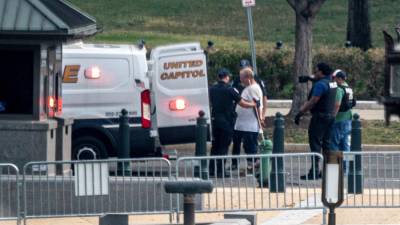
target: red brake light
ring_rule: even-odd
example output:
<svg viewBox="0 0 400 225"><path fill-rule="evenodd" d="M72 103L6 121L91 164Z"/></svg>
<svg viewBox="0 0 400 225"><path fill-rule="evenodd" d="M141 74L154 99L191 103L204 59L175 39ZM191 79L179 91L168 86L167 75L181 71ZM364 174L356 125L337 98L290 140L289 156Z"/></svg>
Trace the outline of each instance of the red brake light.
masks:
<svg viewBox="0 0 400 225"><path fill-rule="evenodd" d="M60 96L57 101L57 112L62 112L62 99Z"/></svg>
<svg viewBox="0 0 400 225"><path fill-rule="evenodd" d="M169 102L169 109L172 111L177 111L184 110L186 107L186 101L182 98L179 98L175 99Z"/></svg>
<svg viewBox="0 0 400 225"><path fill-rule="evenodd" d="M142 128L151 128L151 118L150 105L151 107L150 91L148 90L143 90L145 91L141 92L141 109L142 119L141 117Z"/></svg>

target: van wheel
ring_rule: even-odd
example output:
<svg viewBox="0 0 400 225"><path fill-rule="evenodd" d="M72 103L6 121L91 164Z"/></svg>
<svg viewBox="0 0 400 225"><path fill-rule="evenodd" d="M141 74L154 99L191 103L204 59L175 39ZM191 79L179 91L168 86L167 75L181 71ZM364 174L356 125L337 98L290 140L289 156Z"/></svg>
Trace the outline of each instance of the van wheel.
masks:
<svg viewBox="0 0 400 225"><path fill-rule="evenodd" d="M82 160L99 159L103 159L108 158L107 150L103 142L98 139L94 137L88 136L85 136L78 138L74 141L73 140L72 153L72 159L75 160Z"/></svg>

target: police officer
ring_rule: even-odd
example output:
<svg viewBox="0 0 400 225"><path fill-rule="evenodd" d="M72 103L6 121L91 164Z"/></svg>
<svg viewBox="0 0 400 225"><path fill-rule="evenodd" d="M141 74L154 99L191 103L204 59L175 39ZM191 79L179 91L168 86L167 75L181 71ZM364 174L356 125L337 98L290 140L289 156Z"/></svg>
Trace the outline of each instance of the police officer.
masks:
<svg viewBox="0 0 400 225"><path fill-rule="evenodd" d="M337 69L339 70L335 70L332 76L336 82L338 86L336 98L335 111L336 114L335 121L332 127L331 136L330 150L337 151L341 151L350 152L350 137L352 126L352 109L355 105L356 101L353 95L353 90L349 86L347 82L347 75L344 71ZM347 174L349 169L348 162L346 159L343 164L344 168L343 169L345 174Z"/></svg>
<svg viewBox="0 0 400 225"><path fill-rule="evenodd" d="M312 115L308 131L310 151L316 153L321 153L321 147L324 152L329 151L330 141L330 135L335 118L335 102L337 86L336 82L332 81L331 75L332 71L328 64L320 62L316 67L315 72L315 80L307 101L300 109L299 113L295 117L295 123L298 125L302 116L308 111L310 110ZM310 169L308 174L301 176L301 179L308 179L313 180L321 177L321 173L319 170L319 160L317 157L313 157L311 169Z"/></svg>
<svg viewBox="0 0 400 225"><path fill-rule="evenodd" d="M248 102L242 99L238 91L230 86L229 84L231 73L227 69L223 68L218 71L218 82L209 89L210 96L213 136L211 151L211 155L227 155L229 146L232 140L233 130L235 119L235 105L237 104L242 107L247 108L251 108L255 106L256 102ZM209 170L211 176L223 177L229 175L223 172L224 164L224 160L217 160L215 162L211 159Z"/></svg>

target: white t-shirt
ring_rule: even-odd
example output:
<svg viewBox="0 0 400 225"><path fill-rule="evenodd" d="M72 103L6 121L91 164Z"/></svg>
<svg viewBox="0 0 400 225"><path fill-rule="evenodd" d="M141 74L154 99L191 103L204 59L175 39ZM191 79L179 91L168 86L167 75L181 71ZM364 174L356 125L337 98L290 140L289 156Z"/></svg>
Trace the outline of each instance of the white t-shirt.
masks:
<svg viewBox="0 0 400 225"><path fill-rule="evenodd" d="M254 132L258 132L261 130L260 129L257 118L255 113L254 108L244 108L238 105L237 104L236 109L237 117L234 129L240 131ZM241 96L244 100L251 101L254 99L258 101L260 101L260 106L261 110L263 107L262 96L263 98L261 87L256 83L253 84L245 88L242 93Z"/></svg>

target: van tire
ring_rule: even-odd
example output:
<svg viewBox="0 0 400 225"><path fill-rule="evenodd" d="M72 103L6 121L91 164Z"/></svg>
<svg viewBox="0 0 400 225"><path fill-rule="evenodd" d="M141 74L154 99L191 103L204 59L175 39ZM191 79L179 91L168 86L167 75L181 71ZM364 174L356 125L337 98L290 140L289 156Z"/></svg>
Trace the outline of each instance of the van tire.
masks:
<svg viewBox="0 0 400 225"><path fill-rule="evenodd" d="M82 136L84 137L80 137L73 141L72 146L72 158L73 160L77 160L78 155L80 151L84 150L84 148L86 148L90 151L91 149L96 155L96 159L104 159L108 158L107 150L105 144L97 138L96 137L88 136ZM87 158L85 159L89 159L91 158Z"/></svg>

